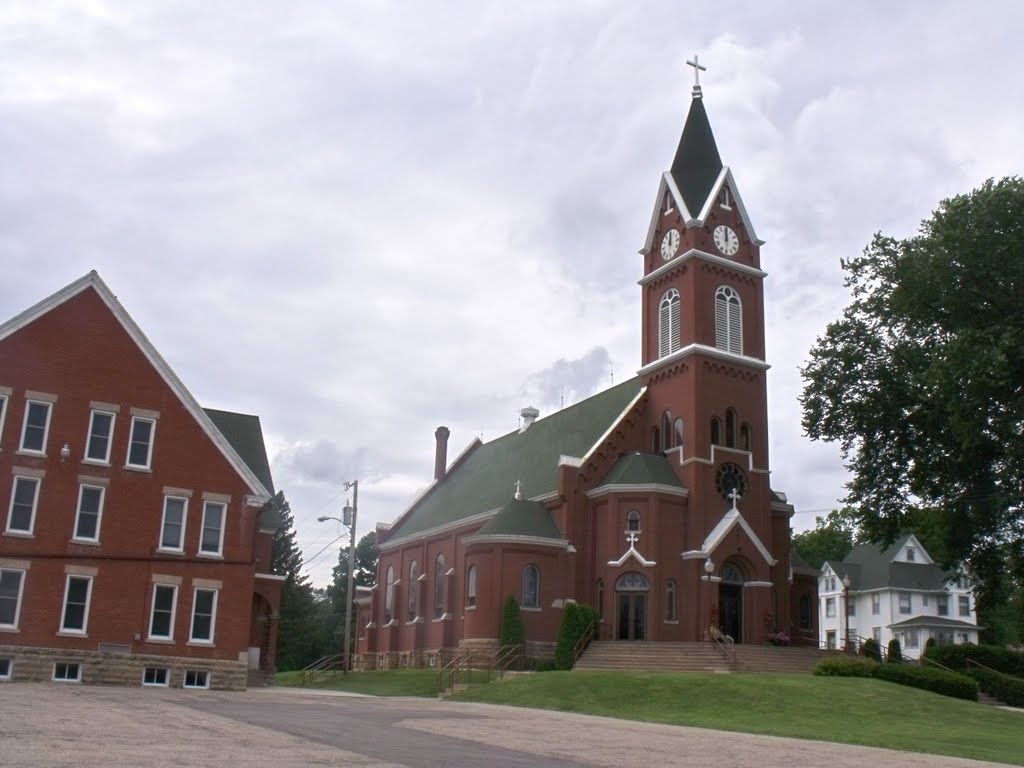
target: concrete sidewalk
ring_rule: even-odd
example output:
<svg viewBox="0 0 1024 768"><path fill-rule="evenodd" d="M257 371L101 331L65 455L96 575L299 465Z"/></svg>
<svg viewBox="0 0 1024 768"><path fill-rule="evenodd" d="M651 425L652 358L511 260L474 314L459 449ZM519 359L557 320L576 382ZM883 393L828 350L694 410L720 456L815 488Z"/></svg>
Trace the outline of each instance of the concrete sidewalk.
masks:
<svg viewBox="0 0 1024 768"><path fill-rule="evenodd" d="M241 693L111 688L45 684L0 684L0 765L21 768L220 768L237 765L253 768L324 766L486 768L559 768L659 766L763 768L780 765L796 768L849 768L897 763L902 768L946 768L993 765L989 763L836 744L625 721L574 714L424 699L357 697L290 689L264 689Z"/></svg>

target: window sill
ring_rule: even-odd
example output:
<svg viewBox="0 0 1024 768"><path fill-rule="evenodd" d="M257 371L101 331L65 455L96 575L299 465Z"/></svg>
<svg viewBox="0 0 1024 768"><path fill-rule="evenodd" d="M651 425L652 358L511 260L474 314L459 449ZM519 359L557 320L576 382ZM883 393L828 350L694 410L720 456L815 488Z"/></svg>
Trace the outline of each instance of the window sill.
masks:
<svg viewBox="0 0 1024 768"><path fill-rule="evenodd" d="M144 473L153 473L151 467L132 465L127 464L123 466L125 470L130 471Z"/></svg>
<svg viewBox="0 0 1024 768"><path fill-rule="evenodd" d="M678 625L680 621L676 620L666 620L662 623L666 624L673 625Z"/></svg>
<svg viewBox="0 0 1024 768"><path fill-rule="evenodd" d="M0 633L11 634L16 634L20 633L20 629L18 627L8 626L0 626Z"/></svg>
<svg viewBox="0 0 1024 768"><path fill-rule="evenodd" d="M197 552L196 555L197 557L206 558L212 560L225 560L223 553L217 553Z"/></svg>
<svg viewBox="0 0 1024 768"><path fill-rule="evenodd" d="M8 530L3 533L4 536L15 538L31 539L35 538L34 533L14 530Z"/></svg>
<svg viewBox="0 0 1024 768"><path fill-rule="evenodd" d="M174 640L171 638L151 637L147 637L145 642L151 644L170 645L174 645Z"/></svg>
<svg viewBox="0 0 1024 768"><path fill-rule="evenodd" d="M181 557L185 554L183 549L167 549L158 547L156 551L158 554L178 556Z"/></svg>
<svg viewBox="0 0 1024 768"><path fill-rule="evenodd" d="M542 611L542 608L538 606L536 607L532 607L520 606L520 611L534 612L538 613Z"/></svg>
<svg viewBox="0 0 1024 768"><path fill-rule="evenodd" d="M69 543L77 545L100 547L100 540L89 540L83 539L73 538L69 540Z"/></svg>
<svg viewBox="0 0 1024 768"><path fill-rule="evenodd" d="M16 451L16 455L37 458L46 458L46 452L28 450L26 449L20 449Z"/></svg>
<svg viewBox="0 0 1024 768"><path fill-rule="evenodd" d="M191 640L186 643L187 646L194 647L211 648L215 647L215 643L212 641Z"/></svg>
<svg viewBox="0 0 1024 768"><path fill-rule="evenodd" d="M111 468L111 464L108 459L107 461L95 459L87 458L83 458L80 462L84 465L107 468Z"/></svg>
<svg viewBox="0 0 1024 768"><path fill-rule="evenodd" d="M423 623L423 618L418 616L413 619L406 622L406 626L411 626Z"/></svg>
<svg viewBox="0 0 1024 768"><path fill-rule="evenodd" d="M477 606L475 605L468 605L463 609L466 611L475 611L477 610Z"/></svg>
<svg viewBox="0 0 1024 768"><path fill-rule="evenodd" d="M64 637L82 639L88 639L88 634L84 631L64 630L60 630L54 634L58 637Z"/></svg>

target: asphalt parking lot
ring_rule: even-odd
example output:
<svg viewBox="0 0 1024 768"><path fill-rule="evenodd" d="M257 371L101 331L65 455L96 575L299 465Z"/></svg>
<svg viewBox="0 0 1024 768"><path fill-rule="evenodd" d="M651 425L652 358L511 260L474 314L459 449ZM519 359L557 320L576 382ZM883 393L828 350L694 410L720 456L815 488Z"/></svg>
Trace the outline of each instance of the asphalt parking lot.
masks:
<svg viewBox="0 0 1024 768"><path fill-rule="evenodd" d="M182 768L340 766L444 768L556 768L660 766L764 768L777 765L792 768L843 768L888 764L910 768L996 765L989 763L843 745L615 720L574 714L410 698L384 699L265 689L234 693L33 684L0 684L0 765L21 768Z"/></svg>

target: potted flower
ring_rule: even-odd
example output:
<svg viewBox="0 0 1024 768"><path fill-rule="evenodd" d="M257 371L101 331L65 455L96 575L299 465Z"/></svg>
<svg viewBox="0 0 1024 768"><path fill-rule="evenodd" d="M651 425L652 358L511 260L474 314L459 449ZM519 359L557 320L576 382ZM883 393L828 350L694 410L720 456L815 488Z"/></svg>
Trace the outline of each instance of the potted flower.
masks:
<svg viewBox="0 0 1024 768"><path fill-rule="evenodd" d="M791 642L790 636L783 630L777 630L779 629L769 632L768 637L768 643L775 646L789 646Z"/></svg>

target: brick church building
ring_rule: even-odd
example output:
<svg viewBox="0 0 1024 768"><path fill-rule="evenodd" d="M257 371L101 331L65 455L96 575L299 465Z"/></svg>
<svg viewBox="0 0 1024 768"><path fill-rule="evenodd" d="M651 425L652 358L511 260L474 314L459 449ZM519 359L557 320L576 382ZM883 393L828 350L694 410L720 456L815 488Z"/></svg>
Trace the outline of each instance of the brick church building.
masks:
<svg viewBox="0 0 1024 768"><path fill-rule="evenodd" d="M93 271L0 326L0 676L0 680L75 682L222 689L245 688L251 671L273 670L282 577L270 574L271 544L281 518L269 502L273 488L259 417L202 408L98 275Z"/></svg>
<svg viewBox="0 0 1024 768"><path fill-rule="evenodd" d="M670 169L660 176L638 266L641 295L640 339L642 365L636 377L542 419L535 409L523 409L521 429L484 444L477 438L449 464L446 427L436 430L435 480L391 525L378 527L379 563L376 586L358 600L358 652L377 655L386 664L429 664L440 648L496 645L499 637L502 604L509 594L520 602L527 640L538 656L551 652L567 602L589 603L601 612L603 638L625 641L701 641L715 628L740 643L764 643L775 629L815 639L816 574L790 559L790 520L794 510L783 493L770 487L763 282L760 241L731 171L721 160L698 84Z"/></svg>

